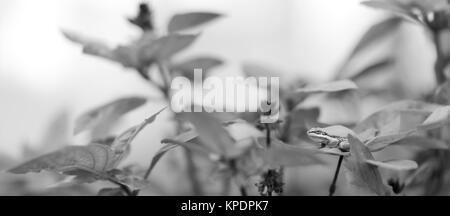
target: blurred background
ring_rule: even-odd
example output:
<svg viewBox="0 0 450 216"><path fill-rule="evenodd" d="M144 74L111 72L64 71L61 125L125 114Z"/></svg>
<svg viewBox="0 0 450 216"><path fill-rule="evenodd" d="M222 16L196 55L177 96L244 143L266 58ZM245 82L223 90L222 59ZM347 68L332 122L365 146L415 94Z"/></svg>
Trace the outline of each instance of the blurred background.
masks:
<svg viewBox="0 0 450 216"><path fill-rule="evenodd" d="M13 161L22 159L24 148L38 148L46 139L45 134L53 118L63 122L59 132L70 144L85 144L83 136L72 137L73 120L76 116L88 109L108 102L121 96L130 95L159 95L135 73L110 62L82 54L80 48L63 37L60 30L67 29L107 41L111 45L124 43L139 36L139 30L124 19L135 15L140 1L120 0L113 1L101 0L92 1L88 0L1 0L0 8L0 155ZM216 70L228 74L240 73L242 62L254 61L270 66L287 76L303 77L314 82L321 82L331 79L364 32L374 23L384 18L387 14L361 6L359 0L292 0L288 1L270 0L148 0L153 9L157 28L163 28L174 13L194 11L209 11L222 13L226 16L204 30L198 41L182 55L212 55L224 59L226 64ZM431 45L419 28L413 25L403 25L390 41L377 45L369 55L382 55L387 51L397 56L396 73L398 83L407 89L403 93L405 97L417 97L433 87L434 81L431 72L434 56ZM160 140L168 135L172 125L166 121L160 121L146 129L133 145L131 156L134 162L146 165L157 148ZM155 100L137 111L127 115L116 130L121 131L137 123L164 105ZM367 101L364 112L355 118L360 118L381 105L380 101ZM158 169L156 176L161 174L162 169ZM147 142L154 139L154 143Z"/></svg>

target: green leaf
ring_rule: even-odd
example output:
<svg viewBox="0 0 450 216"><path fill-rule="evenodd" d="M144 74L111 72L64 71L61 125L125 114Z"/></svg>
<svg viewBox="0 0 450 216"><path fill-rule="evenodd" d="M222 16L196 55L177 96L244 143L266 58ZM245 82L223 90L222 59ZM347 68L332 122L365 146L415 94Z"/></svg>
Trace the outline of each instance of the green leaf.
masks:
<svg viewBox="0 0 450 216"><path fill-rule="evenodd" d="M195 130L191 129L191 130L183 132L176 136L177 137L172 138L172 140L176 140L182 142L188 142L198 137L198 133Z"/></svg>
<svg viewBox="0 0 450 216"><path fill-rule="evenodd" d="M130 150L130 145L131 143L138 134L148 125L154 122L156 118L160 113L166 109L166 107L165 107L160 110L139 124L130 128L115 138L114 142L113 142L110 147L114 152L114 159L116 164L120 163L128 154Z"/></svg>
<svg viewBox="0 0 450 216"><path fill-rule="evenodd" d="M127 97L125 98L121 98L99 107L93 109L83 114L77 118L75 123L74 134L77 134L83 131L92 129L96 127L105 123L109 123L116 120L120 117L128 112L137 108L145 104L147 100L142 97Z"/></svg>
<svg viewBox="0 0 450 216"><path fill-rule="evenodd" d="M73 42L80 44L83 48L83 52L86 54L92 55L103 58L119 63L125 67L134 68L138 70L143 70L149 66L154 62L149 59L142 58L141 54L143 50L142 49L151 44L156 40L156 36L152 33L147 32L142 35L139 39L129 44L125 45L120 45L113 49L109 48L108 46L103 43L93 39L90 39L75 33L66 31L63 31L64 36ZM146 76L146 73L141 75Z"/></svg>
<svg viewBox="0 0 450 216"><path fill-rule="evenodd" d="M160 142L166 144L164 145L163 145L153 157L146 175L150 175L152 171L161 158L169 151L179 146L179 143L186 143L198 137L198 133L194 130L191 130L184 132L171 139L165 139Z"/></svg>
<svg viewBox="0 0 450 216"><path fill-rule="evenodd" d="M141 47L139 43L135 43L137 44L121 45L117 46L114 50L114 61L118 62L119 63L124 67L129 68L134 68L139 70L139 69L151 64L152 62L145 62L141 61L140 53L141 49Z"/></svg>
<svg viewBox="0 0 450 216"><path fill-rule="evenodd" d="M377 9L385 10L404 17L409 19L410 20L420 22L420 21L417 16L413 13L413 7L403 2L397 1L374 0L373 0L371 1L366 1L361 3L364 5Z"/></svg>
<svg viewBox="0 0 450 216"><path fill-rule="evenodd" d="M120 188L104 188L100 190L97 194L97 196L126 196L126 193Z"/></svg>
<svg viewBox="0 0 450 216"><path fill-rule="evenodd" d="M108 48L105 44L86 38L74 33L63 31L63 34L70 40L83 46L84 53L101 57L120 63L125 67L129 67L141 70L147 68L157 60L165 60L186 48L194 42L198 35L178 34L172 34L158 38L152 33L146 33L138 40L126 45L120 45L113 49Z"/></svg>
<svg viewBox="0 0 450 216"><path fill-rule="evenodd" d="M370 128L364 131L359 133L358 136L359 139L365 142L366 141L370 140L377 136L379 134L379 130L374 128Z"/></svg>
<svg viewBox="0 0 450 216"><path fill-rule="evenodd" d="M392 17L376 24L371 27L362 37L358 43L347 58L345 62L342 66L338 71L335 79L342 79L344 74L352 60L357 56L363 51L372 46L376 44L381 40L392 34L400 25L402 20L397 17ZM393 61L392 59L384 59L381 61L373 64L356 74L351 77L352 81L356 79L369 74L374 71L377 71L381 68L391 65Z"/></svg>
<svg viewBox="0 0 450 216"><path fill-rule="evenodd" d="M399 130L402 128L402 132L406 130L415 128L423 122L433 111L439 107L439 105L416 101L410 100L406 100L389 104L372 114L356 125L353 129L356 133L360 133L365 131L369 129L375 129L381 132L380 130L389 124L400 119L401 123L404 127L399 126ZM408 122L408 124L404 124L403 122Z"/></svg>
<svg viewBox="0 0 450 216"><path fill-rule="evenodd" d="M440 107L438 108L429 116L427 118L420 126L420 129L425 130L429 130L442 127L446 125L450 122L450 106L443 106L445 107Z"/></svg>
<svg viewBox="0 0 450 216"><path fill-rule="evenodd" d="M384 162L372 160L366 160L367 163L374 166L390 170L399 171L406 171L413 170L418 168L418 164L414 161L408 160L400 160L384 161Z"/></svg>
<svg viewBox="0 0 450 216"><path fill-rule="evenodd" d="M438 87L435 92L433 96L433 101L434 101L439 104L450 104L450 80L447 80L447 81L439 86Z"/></svg>
<svg viewBox="0 0 450 216"><path fill-rule="evenodd" d="M192 13L188 13L178 14L174 15L169 22L168 27L168 32L171 33L191 28L210 22L222 16L222 15L217 13L203 12L190 12Z"/></svg>
<svg viewBox="0 0 450 216"><path fill-rule="evenodd" d="M209 150L209 149L204 146L200 144L189 142L182 142L178 140L170 139L163 139L161 142L161 143L168 144L176 145L184 147L187 149L200 154L207 157L214 155L216 155L216 154L210 151ZM217 156L212 156L215 157Z"/></svg>
<svg viewBox="0 0 450 216"><path fill-rule="evenodd" d="M392 144L392 145L396 145L408 147L414 147L422 149L438 149L445 150L449 149L449 147L446 142L438 139L436 139L420 136L409 136L397 142Z"/></svg>
<svg viewBox="0 0 450 216"><path fill-rule="evenodd" d="M175 63L170 67L172 71L177 71L181 72L182 75L191 79L195 78L194 77L194 70L197 69L202 69L203 75L205 76L211 69L219 66L223 64L223 61L219 59L211 57L199 57L190 59L187 60L179 63Z"/></svg>
<svg viewBox="0 0 450 216"><path fill-rule="evenodd" d="M337 81L333 81L333 82L319 84L309 85L303 88L298 89L294 92L297 94L307 94L326 93L339 92L341 91L354 90L358 88L356 84L353 82L349 80L341 80Z"/></svg>
<svg viewBox="0 0 450 216"><path fill-rule="evenodd" d="M205 146L209 151L219 155L222 155L226 157L231 155L233 151L233 147L235 142L231 137L227 131L223 126L224 125L210 113L204 112L194 112L190 113L184 113L180 114L181 118L188 121L192 123L196 130L199 135L200 140Z"/></svg>
<svg viewBox="0 0 450 216"><path fill-rule="evenodd" d="M169 151L179 146L176 144L166 144L158 150L158 152L154 155L152 159L149 167L145 176L145 177L149 178L148 177L151 173L161 158Z"/></svg>
<svg viewBox="0 0 450 216"><path fill-rule="evenodd" d="M383 71L383 69L389 68L393 66L394 66L395 60L391 58L386 58L388 59L383 59L380 61L376 62L372 64L355 74L350 77L351 80L357 80L371 75L378 72Z"/></svg>
<svg viewBox="0 0 450 216"><path fill-rule="evenodd" d="M87 54L104 58L115 61L114 51L104 43L100 41L83 36L74 32L66 31L67 30L62 30L63 35L72 42L80 44L83 46L83 53Z"/></svg>
<svg viewBox="0 0 450 216"><path fill-rule="evenodd" d="M185 49L193 43L199 35L177 34L171 34L166 36L161 37L153 41L149 44L142 47L139 55L141 62L151 62L155 60L164 60L168 59L177 53Z"/></svg>
<svg viewBox="0 0 450 216"><path fill-rule="evenodd" d="M385 148L390 145L398 142L410 136L414 133L415 133L415 130L411 130L413 131L401 132L403 133L383 135L377 136L369 141L366 145L372 152L383 150Z"/></svg>
<svg viewBox="0 0 450 216"><path fill-rule="evenodd" d="M346 165L349 169L353 175L354 179L353 184L365 187L369 189L378 195L388 195L389 193L386 186L383 183L381 175L376 167L372 166L367 163L368 160L374 160L374 159L368 148L357 138L350 134L349 133L348 139L350 146L350 150L351 156L347 158Z"/></svg>
<svg viewBox="0 0 450 216"><path fill-rule="evenodd" d="M354 49L350 55L351 59L364 49L376 43L381 39L384 37L389 36L392 32L398 28L401 22L401 19L394 17L393 18L389 18L372 26L363 36Z"/></svg>
<svg viewBox="0 0 450 216"><path fill-rule="evenodd" d="M30 172L39 172L43 170L52 171L62 173L69 175L80 175L80 172L84 174L87 172L97 176L101 177L103 173L114 168L114 153L112 149L105 145L92 143L86 146L68 146L60 150L38 157L9 170L9 172L17 174L24 174Z"/></svg>

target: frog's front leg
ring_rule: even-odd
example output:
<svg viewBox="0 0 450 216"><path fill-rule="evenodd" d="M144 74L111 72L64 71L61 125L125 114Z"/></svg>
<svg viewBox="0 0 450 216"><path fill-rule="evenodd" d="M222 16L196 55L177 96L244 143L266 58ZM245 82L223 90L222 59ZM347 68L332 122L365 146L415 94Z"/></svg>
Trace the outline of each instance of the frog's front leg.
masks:
<svg viewBox="0 0 450 216"><path fill-rule="evenodd" d="M330 138L327 143L326 145L330 148L338 148L341 142L342 141L336 138Z"/></svg>
<svg viewBox="0 0 450 216"><path fill-rule="evenodd" d="M350 150L350 145L348 141L349 140L344 140L340 142L338 147L341 151L345 152L349 152Z"/></svg>

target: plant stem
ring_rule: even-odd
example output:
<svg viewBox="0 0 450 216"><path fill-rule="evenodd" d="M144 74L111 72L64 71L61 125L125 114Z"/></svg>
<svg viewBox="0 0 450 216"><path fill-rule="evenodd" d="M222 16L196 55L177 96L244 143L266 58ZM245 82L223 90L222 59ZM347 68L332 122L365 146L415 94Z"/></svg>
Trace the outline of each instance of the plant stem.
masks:
<svg viewBox="0 0 450 216"><path fill-rule="evenodd" d="M231 177L227 177L223 179L222 186L223 187L222 192L222 196L229 196L231 188L232 180L232 178Z"/></svg>
<svg viewBox="0 0 450 216"><path fill-rule="evenodd" d="M440 150L433 150L432 153L434 156L434 160L438 161L437 165L432 172L429 182L425 187L425 195L436 195L440 190L443 184L443 172L445 165L445 154ZM435 71L436 81L439 86L444 83L447 79L445 74L445 70L447 63L448 59L445 54L442 48L441 37L441 30L431 30L436 53L436 59L434 69ZM437 139L442 139L441 135L437 135Z"/></svg>
<svg viewBox="0 0 450 216"><path fill-rule="evenodd" d="M136 193L131 191L128 186L125 185L118 181L113 178L108 178L109 181L119 186L127 195L128 196L133 196L137 195Z"/></svg>
<svg viewBox="0 0 450 216"><path fill-rule="evenodd" d="M163 92L167 100L170 102L170 84L171 80L169 71L166 66L162 62L158 62L157 65L161 76L164 84L163 85Z"/></svg>
<svg viewBox="0 0 450 216"><path fill-rule="evenodd" d="M435 72L436 80L439 85L445 82L446 80L445 70L446 64L446 58L444 53L442 49L442 44L440 38L441 32L438 30L434 30L436 31L432 31L433 40L435 47L436 55L436 59L434 68Z"/></svg>
<svg viewBox="0 0 450 216"><path fill-rule="evenodd" d="M201 185L197 177L197 169L194 162L191 152L186 149L184 151L187 167L187 173L189 178L191 182L193 193L195 195L204 195L202 190ZM158 62L156 63L163 81L163 85L161 89L168 103L170 103L170 87L171 77L168 69L166 65L162 62ZM144 179L147 179L150 173L150 164L144 175ZM181 123L177 120L177 133L181 132ZM134 191L133 194L138 196L139 191Z"/></svg>
<svg viewBox="0 0 450 216"><path fill-rule="evenodd" d="M192 152L187 149L184 149L184 153L187 165L187 174L190 180L192 188L192 191L195 196L199 196L203 195L203 191L199 180L197 176L197 167L195 166L194 159L192 153Z"/></svg>
<svg viewBox="0 0 450 216"><path fill-rule="evenodd" d="M266 131L266 142L267 148L270 148L271 144L271 133L270 124L266 123L265 125Z"/></svg>
<svg viewBox="0 0 450 216"><path fill-rule="evenodd" d="M271 134L270 125L267 123L265 124L266 128L266 142L267 148L270 148L271 144ZM272 192L270 189L267 194L268 196L272 196ZM268 172L271 172L271 170L268 170Z"/></svg>
<svg viewBox="0 0 450 216"><path fill-rule="evenodd" d="M339 156L338 164L337 165L333 179L333 180L329 188L329 196L333 196L335 192L336 188L336 183L338 178L341 165L344 158L344 156Z"/></svg>
<svg viewBox="0 0 450 216"><path fill-rule="evenodd" d="M248 194L245 187L241 185L239 188L241 195L242 196L248 196Z"/></svg>

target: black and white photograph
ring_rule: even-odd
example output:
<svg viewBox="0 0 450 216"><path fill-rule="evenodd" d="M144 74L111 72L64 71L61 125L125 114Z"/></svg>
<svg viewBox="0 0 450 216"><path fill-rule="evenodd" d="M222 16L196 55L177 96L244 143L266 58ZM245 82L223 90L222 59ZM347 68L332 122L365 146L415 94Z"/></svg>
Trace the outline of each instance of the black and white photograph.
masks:
<svg viewBox="0 0 450 216"><path fill-rule="evenodd" d="M0 196L133 196L160 197L169 208L185 213L176 215L216 215L220 212L246 212L250 215L277 215L264 211L288 204L281 200L297 197L358 197L450 196L450 1L446 0L114 0L0 0Z"/></svg>

